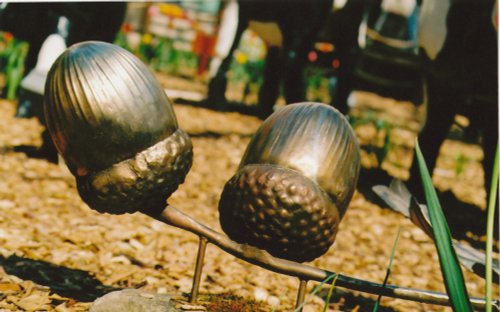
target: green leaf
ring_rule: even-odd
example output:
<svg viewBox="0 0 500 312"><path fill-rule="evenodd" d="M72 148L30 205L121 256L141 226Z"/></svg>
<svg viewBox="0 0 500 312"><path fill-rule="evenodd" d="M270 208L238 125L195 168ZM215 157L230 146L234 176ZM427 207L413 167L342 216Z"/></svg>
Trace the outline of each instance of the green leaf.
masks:
<svg viewBox="0 0 500 312"><path fill-rule="evenodd" d="M463 276L455 250L453 249L450 231L441 207L423 156L417 140L416 147L416 156L418 163L428 207L430 219L435 240L434 240L438 253L442 272L447 292L450 298L451 304L454 311L473 311L467 291Z"/></svg>
<svg viewBox="0 0 500 312"><path fill-rule="evenodd" d="M21 41L15 43L13 52L9 56L7 65L6 76L6 85L7 93L6 97L10 100L14 100L16 96L18 88L22 79L24 72L24 65L25 61L28 51L29 47L28 43Z"/></svg>
<svg viewBox="0 0 500 312"><path fill-rule="evenodd" d="M336 274L329 289L329 291L324 305L323 312L326 312L331 299L331 297L333 293L338 276L337 274Z"/></svg>
<svg viewBox="0 0 500 312"><path fill-rule="evenodd" d="M492 276L492 261L493 263L492 255L494 223L494 213L496 206L496 201L498 189L498 162L499 154L498 145L497 145L491 183L489 199L488 203L487 220L486 235L487 233L486 254L486 261L485 265L486 269L486 281L485 285L486 301L486 307L485 312L492 312L492 285L493 281Z"/></svg>
<svg viewBox="0 0 500 312"><path fill-rule="evenodd" d="M383 284L384 289L386 285L391 272L392 265L395 254L397 244L399 240L401 228L398 228L398 231L395 240L393 244L392 250L388 266L385 277L383 283ZM378 310L382 296L383 295L379 295L377 300L372 311L374 312L378 311Z"/></svg>
<svg viewBox="0 0 500 312"><path fill-rule="evenodd" d="M305 304L307 303L309 298L313 296L321 289L323 285L327 283L331 280L333 279L336 281L337 274L336 273L332 273L332 274L326 277L319 285L315 287L306 300L299 305L293 312L300 312Z"/></svg>

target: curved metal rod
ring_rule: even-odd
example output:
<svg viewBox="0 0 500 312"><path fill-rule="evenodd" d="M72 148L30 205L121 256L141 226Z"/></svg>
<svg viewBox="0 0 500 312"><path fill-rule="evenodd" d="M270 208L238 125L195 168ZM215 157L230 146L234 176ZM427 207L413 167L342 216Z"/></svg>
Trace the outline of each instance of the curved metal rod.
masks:
<svg viewBox="0 0 500 312"><path fill-rule="evenodd" d="M268 252L248 245L236 243L223 234L217 232L195 220L172 206L167 206L160 215L149 215L157 220L162 222L188 231L200 236L204 237L210 242L232 255L247 262L264 268L274 272L297 277L303 280L313 280L321 282L333 274L338 275L336 282L336 286L373 294L425 303L449 306L450 304L448 295L444 293L401 287L388 284L384 285L355 278L339 274L307 265L271 256ZM482 298L471 298L472 305L476 308L484 309L486 301ZM493 304L497 311L499 309L499 301L494 299Z"/></svg>

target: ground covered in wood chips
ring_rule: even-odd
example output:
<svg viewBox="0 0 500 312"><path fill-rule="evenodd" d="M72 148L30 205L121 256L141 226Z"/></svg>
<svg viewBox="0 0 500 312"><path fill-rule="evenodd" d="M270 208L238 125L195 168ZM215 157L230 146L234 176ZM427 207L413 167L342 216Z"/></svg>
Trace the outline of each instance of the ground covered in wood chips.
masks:
<svg viewBox="0 0 500 312"><path fill-rule="evenodd" d="M63 165L56 165L41 159L35 159L14 151L14 145L39 145L42 128L35 119L14 119L15 103L0 100L0 311L86 311L92 301L110 291L125 288L138 288L155 292L179 295L190 291L198 241L195 235L161 223L139 213L119 216L98 213L88 208L79 198L73 177ZM328 270L379 283L383 281L396 233L401 228L401 235L397 248L389 283L407 287L444 291L437 254L433 242L419 229L403 217L380 205L371 202L357 191L343 220L335 243L329 252L310 264ZM217 207L220 194L225 183L234 173L250 138L262 121L256 118L235 113L223 113L177 104L175 109L181 127L191 135L194 147L194 164L185 182L169 201L171 205L220 232ZM298 285L298 279L273 273L230 256L216 247L209 245L202 278L200 303L210 311L292 311ZM468 243L484 248L483 212L485 197L478 165L471 161L472 169L465 168L460 179L443 174L434 178L442 191L451 190L446 196L453 198L462 191L480 198L470 200L474 205L460 204L456 213L447 208L447 214L453 214L458 221L450 225ZM377 297L337 287L327 311L371 311ZM387 298L383 298L381 311L444 311L448 308ZM304 311L322 311L328 291L327 287L308 299ZM465 272L469 293L475 296L483 296L484 282L473 274ZM481 152L478 146L449 141L442 152L458 149L468 155ZM441 160L438 172L454 172ZM309 282L308 292L319 283Z"/></svg>

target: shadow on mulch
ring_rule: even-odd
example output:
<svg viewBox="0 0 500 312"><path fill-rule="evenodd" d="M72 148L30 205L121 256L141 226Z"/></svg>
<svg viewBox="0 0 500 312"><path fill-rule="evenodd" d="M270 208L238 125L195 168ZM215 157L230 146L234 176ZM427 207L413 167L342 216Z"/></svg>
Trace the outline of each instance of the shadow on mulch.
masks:
<svg viewBox="0 0 500 312"><path fill-rule="evenodd" d="M466 241L470 243L472 247L485 250L486 246L486 229L487 211L477 206L461 201L450 191L441 192L437 191L441 206L444 213L453 238ZM372 186L382 184L388 186L392 178L384 171L379 169L375 170L362 169L360 175L358 186L358 191L368 200L376 204L385 209L390 209L385 202L381 199L371 190ZM499 240L499 229L498 218L495 218L494 240ZM498 246L494 244L494 251L498 252Z"/></svg>
<svg viewBox="0 0 500 312"><path fill-rule="evenodd" d="M81 302L91 302L104 295L120 288L116 288L104 285L86 271L67 268L62 266L58 266L44 261L36 260L21 257L14 255L7 257L0 256L0 264L7 274L16 276L24 280L30 280L38 284L49 287L52 291L66 298L72 298Z"/></svg>
<svg viewBox="0 0 500 312"><path fill-rule="evenodd" d="M376 300L359 295L337 288L335 288L330 299L330 305L334 305L335 309L339 309L341 311L372 311L376 303ZM397 311L389 307L385 307L382 305L380 305L377 311L384 312L392 312ZM318 296L326 300L328 293L329 289L325 288L318 293Z"/></svg>

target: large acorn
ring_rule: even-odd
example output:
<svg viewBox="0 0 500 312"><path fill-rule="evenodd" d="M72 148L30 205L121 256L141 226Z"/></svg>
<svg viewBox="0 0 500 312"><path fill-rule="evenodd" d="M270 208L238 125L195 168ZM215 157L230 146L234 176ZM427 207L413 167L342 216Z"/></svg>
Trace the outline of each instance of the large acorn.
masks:
<svg viewBox="0 0 500 312"><path fill-rule="evenodd" d="M46 81L44 110L48 130L57 149L76 178L79 192L82 198L90 207L99 211L118 214L140 211L147 213L157 213L164 209L167 199L183 181L192 163L192 144L187 134L179 128L172 104L150 69L131 53L115 45L103 42L89 41L70 46L52 65Z"/></svg>
<svg viewBox="0 0 500 312"><path fill-rule="evenodd" d="M223 230L229 237L238 242L248 244L265 250L274 256L299 262L310 261L324 254L334 242L339 223L345 212L354 192L358 177L360 165L359 145L352 129L342 114L332 107L317 103L301 103L288 105L277 111L264 121L248 145L237 172L225 185L219 204L220 221Z"/></svg>

